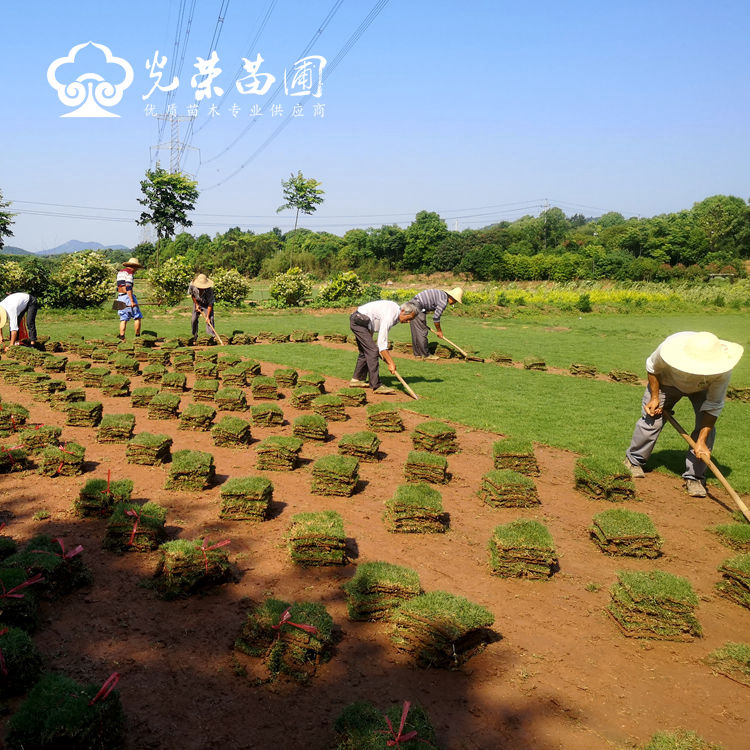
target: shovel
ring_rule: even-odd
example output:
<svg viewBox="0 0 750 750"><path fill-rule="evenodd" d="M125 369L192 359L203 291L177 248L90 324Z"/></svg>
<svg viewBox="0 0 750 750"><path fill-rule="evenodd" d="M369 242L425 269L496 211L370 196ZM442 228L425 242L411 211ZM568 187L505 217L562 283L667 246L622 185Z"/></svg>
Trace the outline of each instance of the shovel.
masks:
<svg viewBox="0 0 750 750"><path fill-rule="evenodd" d="M393 373L403 386L407 393L415 400L419 400L419 398L415 392L411 388L397 371Z"/></svg>
<svg viewBox="0 0 750 750"><path fill-rule="evenodd" d="M750 522L750 510L731 486L726 479L712 461L709 460L705 462L714 475L720 482L726 490L746 519ZM663 415L689 445L694 451L695 443L691 437L677 421L671 412L664 411Z"/></svg>

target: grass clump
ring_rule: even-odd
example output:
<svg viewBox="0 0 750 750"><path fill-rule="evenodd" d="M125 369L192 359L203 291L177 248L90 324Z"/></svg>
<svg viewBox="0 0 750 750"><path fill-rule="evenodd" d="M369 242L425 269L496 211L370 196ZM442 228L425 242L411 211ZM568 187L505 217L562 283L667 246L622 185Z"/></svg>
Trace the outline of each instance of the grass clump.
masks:
<svg viewBox="0 0 750 750"><path fill-rule="evenodd" d="M346 539L342 517L334 511L323 511L296 514L293 518L287 537L291 558L294 563L305 566L342 565L347 562L346 549Z"/></svg>
<svg viewBox="0 0 750 750"><path fill-rule="evenodd" d="M593 541L603 551L609 554L636 557L657 558L661 553L662 540L648 515L619 508L611 508L595 515L589 532Z"/></svg>
<svg viewBox="0 0 750 750"><path fill-rule="evenodd" d="M644 746L643 750L724 750L721 746L709 743L694 732L683 729L676 729L676 730L664 732L657 732L651 739L648 744Z"/></svg>
<svg viewBox="0 0 750 750"><path fill-rule="evenodd" d="M389 619L393 611L404 602L420 594L421 588L418 574L412 569L382 561L361 563L357 567L354 576L342 586L347 598L348 615L351 620L370 621Z"/></svg>
<svg viewBox="0 0 750 750"><path fill-rule="evenodd" d="M213 545L207 540L191 540L179 539L162 544L159 548L160 556L155 575L155 589L162 598L171 599L190 595L205 587L221 584L231 578L231 569L227 554L222 547L210 549Z"/></svg>
<svg viewBox="0 0 750 750"><path fill-rule="evenodd" d="M730 548L742 552L750 552L750 524L746 523L736 523L716 526L711 529L716 535L721 543Z"/></svg>
<svg viewBox="0 0 750 750"><path fill-rule="evenodd" d="M447 461L444 456L422 451L410 451L404 469L404 476L407 481L412 482L427 482L435 484L443 484L448 482L447 465Z"/></svg>
<svg viewBox="0 0 750 750"><path fill-rule="evenodd" d="M359 461L354 456L328 455L316 460L312 469L312 483L311 490L312 494L342 496L350 496L354 493L359 477L358 473Z"/></svg>
<svg viewBox="0 0 750 750"><path fill-rule="evenodd" d="M570 374L574 376L588 378L592 378L596 377L597 369L595 365L580 363L571 363L569 370Z"/></svg>
<svg viewBox="0 0 750 750"><path fill-rule="evenodd" d="M482 477L480 488L478 494L484 503L492 507L531 507L540 504L536 487L533 479L526 475L509 469L491 470Z"/></svg>
<svg viewBox="0 0 750 750"><path fill-rule="evenodd" d="M381 444L380 440L374 432L366 431L352 433L342 436L338 444L338 452L342 455L350 455L367 462L373 462L378 460L379 456L378 451Z"/></svg>
<svg viewBox="0 0 750 750"><path fill-rule="evenodd" d="M392 532L409 533L442 533L446 531L448 524L447 516L443 513L442 497L438 491L426 483L420 483L415 485L399 485L396 489L394 496L386 501L384 519L387 529Z"/></svg>
<svg viewBox="0 0 750 750"><path fill-rule="evenodd" d="M125 414L108 414L103 416L97 431L97 442L102 443L126 443L132 438L135 426L135 416L131 414L127 413Z"/></svg>
<svg viewBox="0 0 750 750"><path fill-rule="evenodd" d="M438 421L429 421L418 424L412 433L412 442L415 450L422 450L445 455L456 453L459 449L457 441L456 430L448 424Z"/></svg>
<svg viewBox="0 0 750 750"><path fill-rule="evenodd" d="M317 414L305 414L298 417L294 420L293 427L293 435L298 438L324 442L329 437L327 422L325 418Z"/></svg>
<svg viewBox="0 0 750 750"><path fill-rule="evenodd" d="M283 425L284 421L284 417L282 409L276 404L261 404L252 406L250 410L252 423L253 425L266 427L279 426Z"/></svg>
<svg viewBox="0 0 750 750"><path fill-rule="evenodd" d="M523 439L510 437L500 441L496 441L493 445L493 452L494 468L501 470L511 470L529 476L539 476L540 472L531 441Z"/></svg>
<svg viewBox="0 0 750 750"><path fill-rule="evenodd" d="M512 577L542 579L549 578L557 568L557 557L553 539L547 528L537 520L521 519L495 527L489 543L491 574L506 578Z"/></svg>
<svg viewBox="0 0 750 750"><path fill-rule="evenodd" d="M129 479L123 479L110 481L103 479L89 479L80 490L78 498L74 502L74 511L80 517L102 516L108 513L114 504L119 503L130 502L133 486L133 481Z"/></svg>
<svg viewBox="0 0 750 750"><path fill-rule="evenodd" d="M165 489L189 491L200 491L209 485L215 476L215 469L213 457L210 453L190 450L181 450L174 453L165 485Z"/></svg>
<svg viewBox="0 0 750 750"><path fill-rule="evenodd" d="M750 644L731 642L727 642L721 647L711 652L706 658L706 662L718 673L726 676L735 681L750 687Z"/></svg>
<svg viewBox="0 0 750 750"><path fill-rule="evenodd" d="M148 551L156 549L166 538L165 524L167 512L165 508L155 503L149 502L143 505L126 502L122 502L115 505L108 521L104 542L104 547L112 551L122 552L129 551Z"/></svg>
<svg viewBox="0 0 750 750"><path fill-rule="evenodd" d="M377 432L402 432L405 428L402 418L397 407L387 403L380 403L367 405L367 424L368 428Z"/></svg>
<svg viewBox="0 0 750 750"><path fill-rule="evenodd" d="M636 499L635 486L631 477L620 461L613 458L609 459L596 456L589 456L578 459L576 463L574 472L576 489L592 499L619 502Z"/></svg>
<svg viewBox="0 0 750 750"><path fill-rule="evenodd" d="M221 504L220 517L231 520L246 521L262 521L266 519L273 496L273 485L266 477L251 476L231 478L223 484L221 490Z"/></svg>
<svg viewBox="0 0 750 750"><path fill-rule="evenodd" d="M181 414L179 430L208 431L211 429L216 413L216 409L208 404L200 403L190 403Z"/></svg>
<svg viewBox="0 0 750 750"><path fill-rule="evenodd" d="M129 463L145 465L160 465L170 460L170 449L172 445L172 440L168 435L143 432L134 436L128 443L126 447L126 459Z"/></svg>

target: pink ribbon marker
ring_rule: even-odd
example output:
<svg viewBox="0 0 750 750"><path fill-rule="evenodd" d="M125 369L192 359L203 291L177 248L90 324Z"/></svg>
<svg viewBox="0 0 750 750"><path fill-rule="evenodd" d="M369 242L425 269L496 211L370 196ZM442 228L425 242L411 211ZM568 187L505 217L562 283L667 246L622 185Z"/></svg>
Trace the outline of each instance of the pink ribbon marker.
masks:
<svg viewBox="0 0 750 750"><path fill-rule="evenodd" d="M228 539L207 547L205 545L205 540L204 540L200 549L203 553L205 568L206 573L208 573L208 559L206 553L207 551L220 548L229 545L232 541Z"/></svg>
<svg viewBox="0 0 750 750"><path fill-rule="evenodd" d="M135 518L134 525L127 545L131 546L134 542L135 536L137 532L140 519L140 514L136 511L132 509L125 511L125 515Z"/></svg>
<svg viewBox="0 0 750 750"><path fill-rule="evenodd" d="M113 672L105 681L95 696L89 701L89 705L93 705L100 700L104 700L112 691L119 681L121 675L117 672Z"/></svg>
<svg viewBox="0 0 750 750"><path fill-rule="evenodd" d="M314 635L318 633L318 629L314 626L292 622L290 618L291 616L290 611L292 607L288 607L282 614L278 625L273 625L270 627L279 631L278 636L279 638L281 634L281 629L284 624L297 628Z"/></svg>
<svg viewBox="0 0 750 750"><path fill-rule="evenodd" d="M384 717L393 738L387 741L387 746L400 748L402 743L408 742L417 738L417 731L413 731L403 735L403 731L408 714L411 705L409 701L404 701L398 733L395 732L390 719L386 716Z"/></svg>
<svg viewBox="0 0 750 750"><path fill-rule="evenodd" d="M6 591L4 584L0 579L0 586L3 590L0 598L18 598L16 599L24 598L24 593L16 593L24 588L34 584L42 582L45 580L40 573L38 573L24 582Z"/></svg>

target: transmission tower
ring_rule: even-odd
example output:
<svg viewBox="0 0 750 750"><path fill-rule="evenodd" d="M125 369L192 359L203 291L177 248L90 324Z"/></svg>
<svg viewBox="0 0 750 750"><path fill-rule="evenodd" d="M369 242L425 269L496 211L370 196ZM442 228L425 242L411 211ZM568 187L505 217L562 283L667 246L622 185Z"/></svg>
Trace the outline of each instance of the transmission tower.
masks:
<svg viewBox="0 0 750 750"><path fill-rule="evenodd" d="M158 158L159 151L168 149L170 154L170 163L169 170L171 174L182 172L181 165L184 155L187 150L199 152L199 149L195 148L180 140L180 122L195 120L196 115L189 115L181 116L169 113L157 113L153 115L156 119L166 121L170 126L170 140L167 142L162 142L151 147L151 157L153 162L155 153Z"/></svg>

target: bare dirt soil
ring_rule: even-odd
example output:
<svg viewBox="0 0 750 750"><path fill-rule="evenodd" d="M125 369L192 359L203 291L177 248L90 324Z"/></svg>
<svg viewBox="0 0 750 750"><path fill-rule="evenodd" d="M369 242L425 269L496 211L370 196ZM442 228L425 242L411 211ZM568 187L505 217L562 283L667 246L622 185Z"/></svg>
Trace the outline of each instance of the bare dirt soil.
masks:
<svg viewBox="0 0 750 750"><path fill-rule="evenodd" d="M196 494L163 490L167 468L127 465L124 445L97 444L94 429L64 427L64 415L30 399L14 386L0 384L1 399L27 404L33 422L63 425L63 438L86 445L86 473L79 477L39 477L34 471L0 476L0 508L9 524L5 531L21 542L40 532L63 537L68 546L81 543L95 583L43 608L43 626L34 637L50 667L87 682L100 683L115 669L123 675L118 686L127 715L127 748L202 750L213 748L331 748L335 743L333 721L348 702L367 698L381 707L408 699L428 709L442 747L457 750L508 748L596 750L639 746L658 730L684 726L731 750L748 748L748 689L712 672L701 660L727 641L747 641L750 612L714 593L718 565L731 554L706 527L728 521L731 502L723 494L699 500L685 496L676 477L652 473L638 484L642 502L630 506L648 513L664 538L663 557L655 561L606 557L588 538L592 516L604 507L573 490L574 454L537 445L542 475L536 480L542 505L533 510L491 509L476 496L482 474L492 468L491 445L499 436L457 425L461 452L448 458L452 479L441 490L451 529L445 535L398 535L387 532L381 519L383 503L402 481L402 468L411 445L409 431L425 417L404 411L407 432L381 435L383 457L377 464L361 463L361 485L351 498L325 498L310 493L310 464L316 457L336 451L337 440L345 433L366 429L365 408L348 408L349 421L329 423L332 439L325 444L305 443L302 465L290 473L266 472L275 487L272 519L255 525L218 519L220 485L226 478L256 473L254 444L246 449L216 448L208 433L178 431L178 420L148 420L145 409L137 409L136 431L169 433L176 449L204 449L214 454L218 478L212 487ZM462 595L492 610L499 639L458 671L418 669L392 647L388 624L349 622L341 584L352 576L358 561L384 560L415 568L426 591L440 589ZM102 550L106 520L77 519L71 505L85 479L105 476L110 468L113 478L132 478L135 499L155 501L167 507L169 533L185 538L232 539L228 549L239 570L239 581L190 599L164 602L143 585L155 567L158 553L118 555ZM256 666L231 650L250 605L266 597L324 602L341 635L333 656L306 687L282 678L271 684L255 684ZM701 598L697 614L705 635L691 644L626 639L604 611L619 569L651 570L657 568L688 577ZM493 526L520 517L538 518L550 528L558 550L560 569L549 581L503 580L489 575L487 545ZM293 513L334 508L343 515L353 561L348 566L305 569L292 565L283 539ZM271 434L289 434L296 415L286 392L280 403L287 421L282 428L252 428L255 442ZM131 412L129 398L103 398L97 389L88 389L87 398L104 402L105 413ZM40 508L52 513L48 522L31 520ZM346 384L330 378L328 392ZM263 364L264 375L277 366Z"/></svg>

